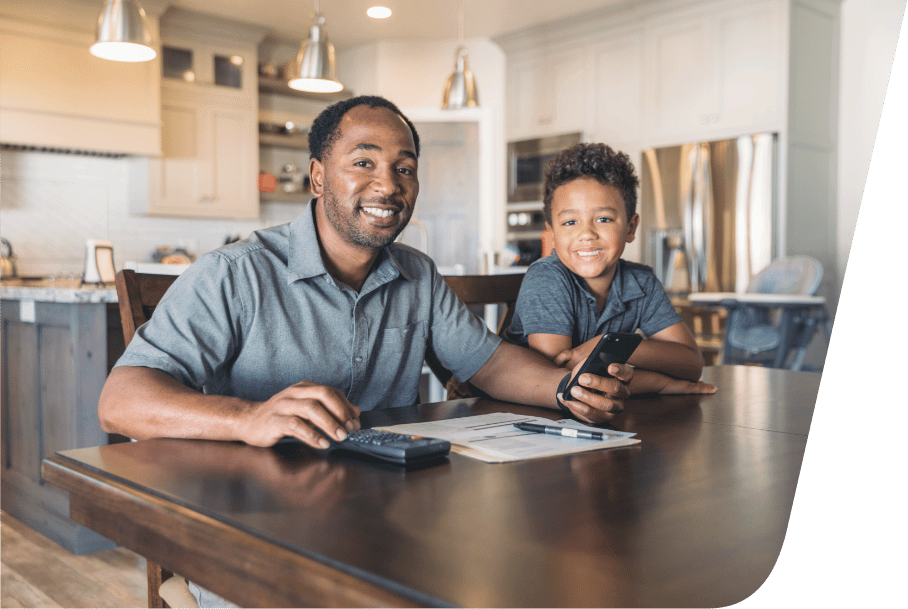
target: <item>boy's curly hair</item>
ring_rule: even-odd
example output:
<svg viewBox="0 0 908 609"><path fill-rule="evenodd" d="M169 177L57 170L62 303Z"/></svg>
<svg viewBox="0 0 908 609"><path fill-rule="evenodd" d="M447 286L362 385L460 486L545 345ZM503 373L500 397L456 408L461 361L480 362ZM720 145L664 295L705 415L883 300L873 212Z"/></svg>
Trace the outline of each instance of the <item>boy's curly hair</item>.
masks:
<svg viewBox="0 0 908 609"><path fill-rule="evenodd" d="M418 158L420 151L420 143L418 134L413 124L400 110L394 103L380 96L364 95L343 100L329 106L319 114L313 122L308 135L310 157L324 162L324 156L340 135L340 123L343 117L348 111L357 106L365 105L371 108L382 107L390 110L402 118L411 131L416 149L415 152Z"/></svg>
<svg viewBox="0 0 908 609"><path fill-rule="evenodd" d="M634 167L627 154L615 151L609 146L599 143L588 144L580 143L564 150L547 164L544 174L544 214L547 223L552 224L551 206L554 192L560 186L579 178L587 177L595 179L602 184L616 186L624 201L628 220L636 213L637 199L637 191L639 180Z"/></svg>

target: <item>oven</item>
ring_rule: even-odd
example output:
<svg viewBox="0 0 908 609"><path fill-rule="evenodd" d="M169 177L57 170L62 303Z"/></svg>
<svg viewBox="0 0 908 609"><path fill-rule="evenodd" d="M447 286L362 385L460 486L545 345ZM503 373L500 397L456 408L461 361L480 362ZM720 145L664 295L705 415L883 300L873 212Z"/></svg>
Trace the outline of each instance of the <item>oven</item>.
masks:
<svg viewBox="0 0 908 609"><path fill-rule="evenodd" d="M580 132L511 142L508 145L508 194L506 219L508 250L512 259L507 262L519 266L525 266L541 257L541 238L546 225L543 213L544 175L545 167L558 153L582 141L582 135Z"/></svg>

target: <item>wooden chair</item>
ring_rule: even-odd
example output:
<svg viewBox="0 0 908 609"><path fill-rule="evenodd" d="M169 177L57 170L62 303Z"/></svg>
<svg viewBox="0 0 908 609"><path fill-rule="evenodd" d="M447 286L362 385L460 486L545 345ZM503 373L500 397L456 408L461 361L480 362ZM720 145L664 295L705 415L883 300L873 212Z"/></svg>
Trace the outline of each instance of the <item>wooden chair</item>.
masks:
<svg viewBox="0 0 908 609"><path fill-rule="evenodd" d="M174 275L145 274L126 269L118 272L115 277L115 281L125 344L128 346L135 334L136 330L150 318L155 308L167 290L176 279ZM148 606L152 608L161 608L171 606L180 607L193 606L195 599L191 594L184 580L150 560L147 560ZM162 597L162 592L172 603L167 604Z"/></svg>
<svg viewBox="0 0 908 609"><path fill-rule="evenodd" d="M517 298L524 275L519 273L516 274L488 275L454 275L444 276L445 280L461 301L468 305L505 304L505 310L497 326L497 333L501 336L510 325L513 315ZM426 362L437 378L448 390L448 399L471 397L474 393L474 388L457 380L440 362L431 351L427 351Z"/></svg>

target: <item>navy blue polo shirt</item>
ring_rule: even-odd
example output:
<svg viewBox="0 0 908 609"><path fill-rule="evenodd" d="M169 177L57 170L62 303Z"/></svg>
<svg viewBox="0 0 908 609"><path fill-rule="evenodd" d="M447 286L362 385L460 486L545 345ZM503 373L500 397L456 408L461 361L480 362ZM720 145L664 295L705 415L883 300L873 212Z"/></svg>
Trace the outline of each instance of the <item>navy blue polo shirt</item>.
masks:
<svg viewBox="0 0 908 609"><path fill-rule="evenodd" d="M506 336L512 342L524 346L528 345L528 335L537 333L570 336L573 348L599 335L609 332L634 332L638 330L648 337L681 321L650 266L620 260L603 309L600 314L595 298L583 279L571 272L554 253L535 262L530 266L522 283L513 319Z"/></svg>

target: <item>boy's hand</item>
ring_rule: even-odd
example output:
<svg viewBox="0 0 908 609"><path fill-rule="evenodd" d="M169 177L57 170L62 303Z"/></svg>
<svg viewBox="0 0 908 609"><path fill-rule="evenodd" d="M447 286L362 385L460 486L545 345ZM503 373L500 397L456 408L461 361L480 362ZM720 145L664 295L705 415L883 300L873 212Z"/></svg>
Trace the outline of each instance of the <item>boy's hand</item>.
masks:
<svg viewBox="0 0 908 609"><path fill-rule="evenodd" d="M554 357L553 362L556 366L572 369L587 359L600 338L596 337L592 340L584 343L574 348L565 350Z"/></svg>
<svg viewBox="0 0 908 609"><path fill-rule="evenodd" d="M630 396L628 385L634 377L634 368L628 365L616 364L611 364L607 370L614 378L602 377L587 373L580 376L580 386L573 388L570 396L557 396L575 416L589 423L600 423L609 421L624 409L624 400ZM578 373L582 360L573 369L572 376Z"/></svg>

